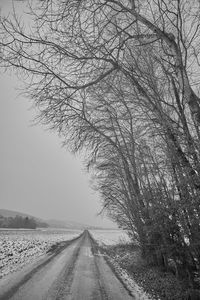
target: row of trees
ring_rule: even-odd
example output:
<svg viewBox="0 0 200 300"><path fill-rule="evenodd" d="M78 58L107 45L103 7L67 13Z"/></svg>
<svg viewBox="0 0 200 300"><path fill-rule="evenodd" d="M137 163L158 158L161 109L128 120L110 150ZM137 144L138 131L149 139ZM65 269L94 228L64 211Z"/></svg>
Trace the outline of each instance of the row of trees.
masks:
<svg viewBox="0 0 200 300"><path fill-rule="evenodd" d="M168 267L169 260L173 259L179 267L187 273L191 284L194 285L194 270L199 270L200 258L200 246L199 242L200 224L199 220L200 210L199 204L200 194L200 130L199 65L200 2L196 0L161 0L88 0L46 0L35 3L31 11L31 27L26 27L17 17L17 13L11 18L1 18L1 65L6 68L12 67L25 77L27 95L32 98L37 109L39 121L47 125L62 136L65 146L69 147L73 152L86 151L86 164L93 174L94 180L94 188L100 192L103 207L112 219L129 232L132 237L139 242L144 253L152 263Z"/></svg>
<svg viewBox="0 0 200 300"><path fill-rule="evenodd" d="M32 218L19 216L17 215L14 217L6 217L0 216L0 228L19 228L32 229L36 229L37 225L35 220Z"/></svg>

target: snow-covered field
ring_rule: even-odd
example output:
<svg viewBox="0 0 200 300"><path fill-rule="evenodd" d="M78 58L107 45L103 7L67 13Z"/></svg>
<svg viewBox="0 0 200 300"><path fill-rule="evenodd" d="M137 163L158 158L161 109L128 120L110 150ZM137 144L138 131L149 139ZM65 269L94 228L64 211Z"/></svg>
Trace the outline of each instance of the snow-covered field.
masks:
<svg viewBox="0 0 200 300"><path fill-rule="evenodd" d="M114 245L120 243L125 243L130 241L129 237L128 236L124 231L120 230L90 230L90 232L95 240L101 245Z"/></svg>
<svg viewBox="0 0 200 300"><path fill-rule="evenodd" d="M53 229L30 230L0 230L0 279L10 273L20 269L25 265L47 252L50 247L54 244L59 242L64 241L70 240L79 235L82 231L74 230L62 230L58 229L52 230Z"/></svg>

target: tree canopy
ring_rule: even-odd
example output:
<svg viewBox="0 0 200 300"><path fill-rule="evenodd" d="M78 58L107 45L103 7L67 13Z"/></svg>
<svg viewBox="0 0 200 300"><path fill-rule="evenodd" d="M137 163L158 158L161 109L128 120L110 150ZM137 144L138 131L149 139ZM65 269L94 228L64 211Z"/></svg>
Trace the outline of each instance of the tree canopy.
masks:
<svg viewBox="0 0 200 300"><path fill-rule="evenodd" d="M73 152L87 150L86 164L93 174L94 180L94 188L100 192L103 206L111 218L128 231L133 238L138 240L145 254L156 264L162 264L167 268L169 258L173 258L179 265L191 275L190 280L194 284L191 269L199 269L200 251L198 234L200 230L199 216L200 178L199 148L200 134L199 62L200 4L198 0L153 0L88 0L46 0L33 2L29 9L29 27L16 13L8 18L1 17L0 31L1 67L8 69L12 69L22 76L25 84L24 91L33 102L38 111L38 119L52 129L57 131L62 137L66 146Z"/></svg>

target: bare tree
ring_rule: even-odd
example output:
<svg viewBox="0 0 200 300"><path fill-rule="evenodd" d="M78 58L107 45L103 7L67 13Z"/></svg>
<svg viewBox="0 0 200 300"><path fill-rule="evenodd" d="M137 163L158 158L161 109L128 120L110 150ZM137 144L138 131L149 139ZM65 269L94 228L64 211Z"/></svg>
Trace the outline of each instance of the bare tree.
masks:
<svg viewBox="0 0 200 300"><path fill-rule="evenodd" d="M157 257L158 262L162 256L166 264L174 244L189 253L188 264L194 263L194 255L198 265L200 260L198 239L196 234L199 230L200 165L199 161L200 151L199 145L200 103L198 82L199 70L199 22L200 6L199 1L160 0L150 1L98 0L82 1L46 0L30 6L31 27L25 26L16 13L10 18L1 17L0 28L1 65L5 68L13 68L23 75L26 83L25 90L28 96L32 98L39 111L39 120L60 133L65 143L74 152L88 149L88 165L93 167L97 181L97 187L101 193L104 205L108 210L110 215L123 226L127 227L138 238L145 249L149 242L155 251L159 249L161 256ZM186 247L185 237L189 239L190 247ZM185 256L178 255L181 260L185 264ZM165 247L165 254L160 250Z"/></svg>

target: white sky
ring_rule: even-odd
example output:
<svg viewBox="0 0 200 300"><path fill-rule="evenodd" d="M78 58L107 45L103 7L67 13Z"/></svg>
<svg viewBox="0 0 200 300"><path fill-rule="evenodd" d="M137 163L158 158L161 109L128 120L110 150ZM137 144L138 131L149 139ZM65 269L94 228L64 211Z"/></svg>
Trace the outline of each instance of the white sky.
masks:
<svg viewBox="0 0 200 300"><path fill-rule="evenodd" d="M89 175L83 171L83 164L80 159L74 156L61 147L61 140L54 134L47 131L41 126L32 126L32 121L34 117L34 111L30 109L31 105L28 100L21 97L16 89L20 84L18 80L14 75L0 74L0 139L1 143L0 152L0 208L15 210L46 219L50 218L71 220L87 224L103 226L113 226L113 223L106 218L98 217L96 215L100 210L100 200L98 194L93 192L89 185ZM0 6L6 8L10 2L9 0L0 0Z"/></svg>

